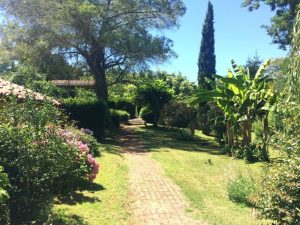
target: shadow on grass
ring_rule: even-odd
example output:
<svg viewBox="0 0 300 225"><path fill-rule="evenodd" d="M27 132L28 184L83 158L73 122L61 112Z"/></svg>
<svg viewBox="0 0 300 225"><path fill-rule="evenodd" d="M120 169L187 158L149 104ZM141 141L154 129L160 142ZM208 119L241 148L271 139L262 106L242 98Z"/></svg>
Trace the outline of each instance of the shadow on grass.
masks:
<svg viewBox="0 0 300 225"><path fill-rule="evenodd" d="M81 204L85 202L95 203L96 202L101 202L101 200L100 199L96 197L92 197L86 196L84 194L80 192L73 192L75 193L70 193L67 195L59 196L55 202L55 204L63 204L72 205Z"/></svg>
<svg viewBox="0 0 300 225"><path fill-rule="evenodd" d="M63 211L61 210L57 212L56 212L50 216L50 218L47 223L47 224L56 225L88 225L80 216L76 215L73 215L67 214Z"/></svg>
<svg viewBox="0 0 300 225"><path fill-rule="evenodd" d="M59 196L55 201L56 204L62 204L73 205L80 204L86 202L94 203L95 202L101 202L100 198L87 196L81 191L87 191L91 193L93 193L97 191L101 191L106 189L101 185L96 183L92 183L88 181L81 181L78 185L77 189L78 190L73 192L64 194Z"/></svg>
<svg viewBox="0 0 300 225"><path fill-rule="evenodd" d="M200 152L205 152L212 155L222 155L219 150L218 146L214 144L210 141L200 137L195 137L195 139L191 141L183 141L177 140L178 130L173 128L163 127L144 127L136 130L133 132L143 140L143 144L148 151L159 151L155 149L162 148L166 148L171 149L168 151L176 150L176 149L185 151Z"/></svg>
<svg viewBox="0 0 300 225"><path fill-rule="evenodd" d="M101 191L106 189L101 185L93 182L92 182L85 180L83 181L81 181L78 185L77 190L82 191L88 191L92 193L96 192L97 191Z"/></svg>

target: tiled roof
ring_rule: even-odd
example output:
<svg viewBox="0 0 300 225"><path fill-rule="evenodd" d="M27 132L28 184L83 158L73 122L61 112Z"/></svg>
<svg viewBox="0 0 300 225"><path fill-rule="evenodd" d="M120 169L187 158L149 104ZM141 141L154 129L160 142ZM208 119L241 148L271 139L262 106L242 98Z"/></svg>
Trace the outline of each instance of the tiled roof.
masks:
<svg viewBox="0 0 300 225"><path fill-rule="evenodd" d="M45 100L46 99L52 102L56 105L60 105L60 103L54 99L49 97L33 91L22 86L15 84L11 82L6 81L0 78L0 98L4 96L8 96L12 95L18 98L19 99L24 99L30 96L36 100L41 101Z"/></svg>

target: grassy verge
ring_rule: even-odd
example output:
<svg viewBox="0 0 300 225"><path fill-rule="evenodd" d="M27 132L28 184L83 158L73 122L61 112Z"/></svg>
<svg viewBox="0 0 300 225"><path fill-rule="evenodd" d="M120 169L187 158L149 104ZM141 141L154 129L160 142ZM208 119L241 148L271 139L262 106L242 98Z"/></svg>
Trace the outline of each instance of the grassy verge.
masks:
<svg viewBox="0 0 300 225"><path fill-rule="evenodd" d="M174 130L163 128L154 129L150 128L137 128L136 132L140 138L144 140L144 144L152 153L152 158L158 161L162 166L166 173L182 190L191 203L190 211L195 218L201 219L206 221L210 224L223 225L238 225L242 224L247 225L259 224L263 221L258 220L253 216L252 209L244 205L234 203L229 200L226 189L227 183L230 178L238 173L245 174L250 174L254 177L259 178L262 172L262 163L251 164L247 164L242 160L238 160L219 154L218 148L213 143L213 138L201 135L196 141L190 142L184 142L176 140L176 134Z"/></svg>
<svg viewBox="0 0 300 225"><path fill-rule="evenodd" d="M128 188L127 173L128 169L124 158L121 153L121 148L117 143L112 140L105 144L103 144L102 156L98 160L100 163L100 171L98 176L94 182L94 184L85 186L84 191L79 191L68 197L68 199L58 199L55 204L52 217L52 225L65 225L69 224L80 225L84 224L93 225L118 225L127 224L128 214L127 210Z"/></svg>

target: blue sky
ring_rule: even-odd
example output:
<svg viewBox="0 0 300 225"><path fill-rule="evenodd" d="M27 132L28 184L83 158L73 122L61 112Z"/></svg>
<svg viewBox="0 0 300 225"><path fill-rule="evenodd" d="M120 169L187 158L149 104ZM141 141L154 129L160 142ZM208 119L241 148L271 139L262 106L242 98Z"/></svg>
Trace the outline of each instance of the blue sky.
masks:
<svg viewBox="0 0 300 225"><path fill-rule="evenodd" d="M230 62L232 58L239 64L244 64L249 56L253 56L257 52L261 59L284 57L288 52L279 50L277 45L271 44L271 39L267 34L265 29L261 28L263 24L268 25L273 14L267 6L263 6L258 11L249 12L247 8L241 8L241 4L243 0L231 0L227 1L221 0L210 0L214 6L215 22L215 42L216 64L217 74L224 75L230 67ZM186 14L181 19L179 30L166 31L162 33L174 41L174 51L178 54L178 58L169 60L170 61L162 65L154 65L153 70L165 70L169 72L180 72L192 81L197 81L197 63L200 46L202 27L204 21L207 8L208 0L184 0L187 8Z"/></svg>

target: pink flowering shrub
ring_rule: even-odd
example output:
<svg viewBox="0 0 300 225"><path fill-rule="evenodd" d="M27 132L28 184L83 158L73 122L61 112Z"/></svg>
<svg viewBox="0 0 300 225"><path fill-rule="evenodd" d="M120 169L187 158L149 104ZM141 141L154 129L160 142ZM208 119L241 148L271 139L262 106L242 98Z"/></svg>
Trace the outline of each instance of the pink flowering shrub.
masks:
<svg viewBox="0 0 300 225"><path fill-rule="evenodd" d="M79 134L72 131L65 129L59 129L58 134L60 136L65 140L67 144L78 150L78 159L83 159L88 167L88 173L87 178L91 181L93 181L96 177L99 172L99 164L94 157L88 145L81 140L80 136Z"/></svg>
<svg viewBox="0 0 300 225"><path fill-rule="evenodd" d="M95 179L99 171L99 165L95 158L94 152L98 151L99 145L88 130L82 131L72 128L65 129L67 121L63 114L58 109L47 102L37 102L29 98L19 102L14 99L8 99L5 107L1 108L0 113L0 165L2 165L9 179L10 187L7 191L10 197L8 207L9 207L11 224L43 224L48 219L54 198L59 196L68 195L81 188L82 181Z"/></svg>

